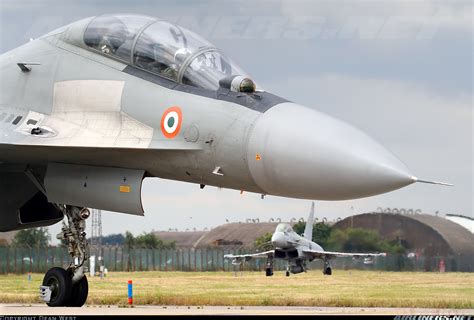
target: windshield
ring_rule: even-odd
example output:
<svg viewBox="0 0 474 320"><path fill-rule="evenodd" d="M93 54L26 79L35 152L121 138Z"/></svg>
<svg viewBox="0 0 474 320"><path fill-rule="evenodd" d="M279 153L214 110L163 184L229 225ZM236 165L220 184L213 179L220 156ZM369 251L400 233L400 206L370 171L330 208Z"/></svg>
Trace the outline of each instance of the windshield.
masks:
<svg viewBox="0 0 474 320"><path fill-rule="evenodd" d="M132 15L119 15L115 16L109 15L104 15L93 19L87 28L84 34L84 41L86 45L101 52L106 55L112 56L116 58L130 62L131 58L131 52L134 40L137 34L142 27L156 20L152 18L144 16Z"/></svg>
<svg viewBox="0 0 474 320"><path fill-rule="evenodd" d="M245 75L245 73L229 59L226 57L216 49L209 48L209 49L193 57L183 71L183 79L199 87L207 88L216 90L219 86L219 80L235 75Z"/></svg>
<svg viewBox="0 0 474 320"><path fill-rule="evenodd" d="M84 33L84 41L86 45L105 54L124 61L137 67L181 83L207 89L216 90L219 86L219 80L233 76L243 76L247 78L247 74L217 48L200 36L184 28L166 21L160 21L151 17L131 15L105 15L94 18Z"/></svg>
<svg viewBox="0 0 474 320"><path fill-rule="evenodd" d="M288 233L292 231L292 227L289 224L283 223L277 225L276 232L284 232Z"/></svg>
<svg viewBox="0 0 474 320"><path fill-rule="evenodd" d="M211 47L210 43L200 37L166 21L157 21L144 30L138 39L135 47L133 63L137 66L154 73L159 74L168 78L178 81L178 74L182 66L192 54L203 47ZM187 80L179 79L186 83Z"/></svg>

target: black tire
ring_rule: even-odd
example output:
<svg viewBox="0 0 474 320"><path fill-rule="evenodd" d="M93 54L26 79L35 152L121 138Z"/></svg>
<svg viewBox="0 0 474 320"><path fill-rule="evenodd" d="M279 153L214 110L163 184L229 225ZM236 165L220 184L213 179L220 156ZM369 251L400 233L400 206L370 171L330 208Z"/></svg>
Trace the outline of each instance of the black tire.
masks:
<svg viewBox="0 0 474 320"><path fill-rule="evenodd" d="M87 299L88 295L88 281L85 275L77 282L77 283L73 284L70 298L66 305L72 307L82 307L85 303Z"/></svg>
<svg viewBox="0 0 474 320"><path fill-rule="evenodd" d="M286 277L289 277L290 276L290 272L288 271L286 271Z"/></svg>
<svg viewBox="0 0 474 320"><path fill-rule="evenodd" d="M332 269L329 267L328 266L325 270L324 274L327 275L331 275L332 273Z"/></svg>
<svg viewBox="0 0 474 320"><path fill-rule="evenodd" d="M44 286L49 286L51 289L51 297L49 302L46 304L51 307L65 306L71 295L72 286L72 282L71 278L69 274L65 269L59 267L55 267L48 270L44 277L42 284Z"/></svg>
<svg viewBox="0 0 474 320"><path fill-rule="evenodd" d="M273 269L271 268L267 268L265 269L266 273L266 276L272 276L273 274Z"/></svg>

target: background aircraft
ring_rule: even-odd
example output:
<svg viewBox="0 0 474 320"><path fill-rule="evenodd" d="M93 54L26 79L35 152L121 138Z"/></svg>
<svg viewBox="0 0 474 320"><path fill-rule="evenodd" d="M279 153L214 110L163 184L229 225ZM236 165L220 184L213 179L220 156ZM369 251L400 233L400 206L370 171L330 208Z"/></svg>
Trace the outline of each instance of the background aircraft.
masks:
<svg viewBox="0 0 474 320"><path fill-rule="evenodd" d="M332 269L330 264L330 260L337 257L347 257L364 258L381 256L385 256L387 253L352 253L325 251L320 245L312 241L314 214L314 203L313 201L310 213L305 226L304 234L301 236L294 232L290 224L284 223L278 224L271 238L271 242L274 247L273 250L252 254L234 255L229 253L223 257L231 260L233 264L238 265L247 261L260 258L267 259L265 270L267 276L273 276L273 259L282 259L287 261L286 276L307 271L307 262L312 261L317 258L324 261L323 274L328 275L332 275Z"/></svg>
<svg viewBox="0 0 474 320"><path fill-rule="evenodd" d="M67 223L57 237L66 241L72 259L67 269L52 268L45 276L40 293L49 306L82 306L87 298L88 286L83 267L89 256L84 221L89 215L88 207L143 216L140 187L145 176L196 183L202 188L208 185L273 195L307 199L341 200L365 197L391 191L421 180L412 175L402 162L364 133L341 121L263 90L240 68L217 48L196 34L177 25L148 16L126 15L103 15L84 19L58 29L0 56L1 81L0 114L0 232L55 224L67 216Z"/></svg>

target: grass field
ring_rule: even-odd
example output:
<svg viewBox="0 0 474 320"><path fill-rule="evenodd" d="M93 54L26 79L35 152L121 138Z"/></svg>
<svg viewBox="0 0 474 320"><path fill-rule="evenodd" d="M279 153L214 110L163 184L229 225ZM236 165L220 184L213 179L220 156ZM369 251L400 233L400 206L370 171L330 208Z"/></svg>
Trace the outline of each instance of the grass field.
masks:
<svg viewBox="0 0 474 320"><path fill-rule="evenodd" d="M264 273L246 272L235 277L233 273L217 272L127 272L109 273L105 279L89 278L89 291L88 304L127 305L127 280L133 280L134 304L175 305L227 305L231 306L248 305L313 306L354 307L403 307L436 308L474 308L474 273L433 273L399 272L349 271L336 270L332 276L325 276L316 271L285 277L283 272L278 272L272 277L265 277ZM39 303L38 288L43 278L43 274L32 274L32 280L28 281L28 275L0 275L2 291L0 302L5 303L19 302L24 303Z"/></svg>

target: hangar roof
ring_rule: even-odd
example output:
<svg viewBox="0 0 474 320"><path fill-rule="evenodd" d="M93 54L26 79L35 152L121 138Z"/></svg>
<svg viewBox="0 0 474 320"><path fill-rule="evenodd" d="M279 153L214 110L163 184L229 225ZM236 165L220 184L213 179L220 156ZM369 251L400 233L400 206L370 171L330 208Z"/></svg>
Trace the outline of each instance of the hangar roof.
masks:
<svg viewBox="0 0 474 320"><path fill-rule="evenodd" d="M209 247L221 245L245 247L253 247L256 239L267 233L273 233L278 223L266 222L261 222L259 223L230 223L216 227L203 236L194 246L197 247Z"/></svg>
<svg viewBox="0 0 474 320"><path fill-rule="evenodd" d="M466 216L454 214L447 214L445 218L456 223L464 227L469 231L472 233L474 233L474 218Z"/></svg>
<svg viewBox="0 0 474 320"><path fill-rule="evenodd" d="M189 232L169 231L157 231L153 233L162 240L166 242L175 241L176 248L189 248L193 246L203 235L207 233L207 231L193 231Z"/></svg>

